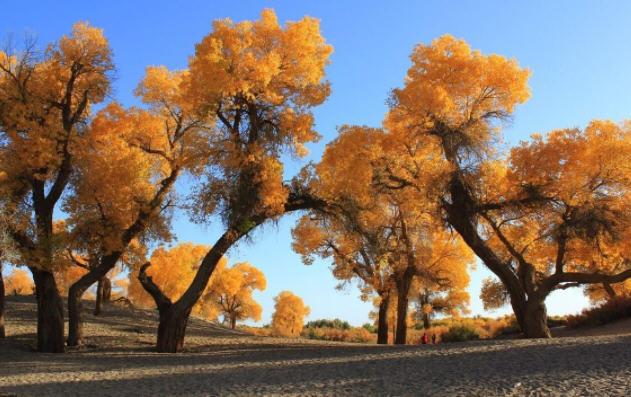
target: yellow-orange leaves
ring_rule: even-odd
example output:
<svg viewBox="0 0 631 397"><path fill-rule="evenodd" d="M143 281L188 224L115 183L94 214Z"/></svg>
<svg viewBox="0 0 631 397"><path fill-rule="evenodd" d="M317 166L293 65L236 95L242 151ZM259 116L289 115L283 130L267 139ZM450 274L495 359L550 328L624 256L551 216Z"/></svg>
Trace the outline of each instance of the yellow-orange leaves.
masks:
<svg viewBox="0 0 631 397"><path fill-rule="evenodd" d="M216 269L211 279L207 296L204 298L207 304L215 306L215 310L223 314L234 330L237 321L250 318L256 321L260 320L262 312L262 307L253 298L252 293L256 290L263 291L266 287L266 280L264 274L259 269L246 262L236 264L230 268L221 266Z"/></svg>
<svg viewBox="0 0 631 397"><path fill-rule="evenodd" d="M304 319L310 312L309 307L305 305L302 299L289 291L284 291L275 297L275 311L272 318L272 328L275 335L296 337L299 336L304 324Z"/></svg>
<svg viewBox="0 0 631 397"><path fill-rule="evenodd" d="M29 295L34 293L34 284L32 279L27 270L19 269L15 269L4 279L5 285L5 293L8 295Z"/></svg>

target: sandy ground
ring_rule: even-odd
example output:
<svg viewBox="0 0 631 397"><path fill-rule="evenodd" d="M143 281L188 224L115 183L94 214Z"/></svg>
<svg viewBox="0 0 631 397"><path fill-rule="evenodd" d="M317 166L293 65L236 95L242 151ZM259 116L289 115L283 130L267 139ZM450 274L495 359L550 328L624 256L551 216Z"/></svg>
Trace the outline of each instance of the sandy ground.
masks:
<svg viewBox="0 0 631 397"><path fill-rule="evenodd" d="M100 319L86 313L86 345L65 354L41 354L32 352L34 333L34 305L31 298L12 298L8 303L8 340L0 342L0 396L54 396L58 395L133 396L279 395L496 396L631 396L631 323L612 324L609 335L564 337L548 340L517 340L483 341L432 346L389 346L357 345L304 340L291 340L249 336L195 319L189 327L185 352L178 354L153 354L155 313L109 307Z"/></svg>

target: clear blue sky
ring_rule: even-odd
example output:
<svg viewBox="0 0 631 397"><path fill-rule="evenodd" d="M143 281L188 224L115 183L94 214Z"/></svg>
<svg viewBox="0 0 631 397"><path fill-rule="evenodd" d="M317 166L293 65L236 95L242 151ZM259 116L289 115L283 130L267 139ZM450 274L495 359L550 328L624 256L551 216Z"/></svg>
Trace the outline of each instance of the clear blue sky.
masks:
<svg viewBox="0 0 631 397"><path fill-rule="evenodd" d="M336 126L343 124L362 124L379 126L386 108L385 103L389 90L401 84L409 63L408 56L415 44L429 41L445 33L467 40L473 48L517 58L522 65L532 69L532 99L518 110L512 124L505 132L506 144L513 144L535 132L584 125L592 118L622 120L631 116L631 1L533 1L529 2L483 1L389 1L290 1L27 1L3 2L0 35L14 34L18 38L26 32L36 35L43 44L69 31L74 22L82 20L104 29L114 51L117 70L114 97L128 105L136 103L131 93L147 66L163 64L171 68L184 68L196 42L210 31L212 19L229 17L237 21L257 18L262 8L274 7L281 21L298 19L305 15L320 18L324 37L336 48L327 75L333 90L330 99L316 111L317 128L324 139L310 147L311 153L306 160L318 160L326 143L336 136ZM273 296L287 288L303 297L312 310L311 318L342 317L357 325L366 322L370 306L360 301L355 287L338 292L325 262L306 267L292 251L289 231L296 218L289 216L275 226L266 226L255 234L251 243L241 245L229 253L230 262L247 260L263 269L268 279L268 289L258 296L264 307L264 323L269 321L273 308ZM178 240L212 244L219 230L215 225L204 228L189 224L185 215L174 222ZM577 312L586 304L580 290L555 294L548 301L550 314ZM479 264L471 286L473 313L497 315L508 311L484 312L478 299L480 280L490 274ZM289 176L305 163L290 160L286 166Z"/></svg>

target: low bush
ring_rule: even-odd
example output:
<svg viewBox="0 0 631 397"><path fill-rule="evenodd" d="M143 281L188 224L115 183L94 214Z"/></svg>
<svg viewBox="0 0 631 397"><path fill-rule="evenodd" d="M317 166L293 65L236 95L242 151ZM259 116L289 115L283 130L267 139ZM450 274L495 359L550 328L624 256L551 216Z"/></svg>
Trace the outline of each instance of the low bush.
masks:
<svg viewBox="0 0 631 397"><path fill-rule="evenodd" d="M362 327L344 329L325 327L316 328L312 327L303 329L302 336L311 339L358 343L372 343L376 342L376 336L372 333Z"/></svg>
<svg viewBox="0 0 631 397"><path fill-rule="evenodd" d="M584 326L594 326L606 324L615 321L626 318L631 318L631 297L626 297L608 301L598 306L585 309L580 314L567 316L567 325L572 328Z"/></svg>
<svg viewBox="0 0 631 397"><path fill-rule="evenodd" d="M346 321L336 318L332 320L326 319L321 319L313 321L308 322L305 326L305 328L330 328L347 330L351 329L351 325Z"/></svg>
<svg viewBox="0 0 631 397"><path fill-rule="evenodd" d="M450 327L448 332L442 334L441 340L446 343L453 342L460 342L480 339L480 336L478 332L474 327L470 326L462 325Z"/></svg>
<svg viewBox="0 0 631 397"><path fill-rule="evenodd" d="M373 324L369 323L366 323L362 325L362 328L366 329L369 332L375 334L378 332L378 328Z"/></svg>

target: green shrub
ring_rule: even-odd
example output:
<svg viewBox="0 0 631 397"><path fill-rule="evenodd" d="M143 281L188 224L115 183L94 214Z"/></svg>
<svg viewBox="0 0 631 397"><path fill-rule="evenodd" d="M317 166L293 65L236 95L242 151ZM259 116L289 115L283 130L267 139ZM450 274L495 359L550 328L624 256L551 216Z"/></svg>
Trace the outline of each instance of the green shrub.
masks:
<svg viewBox="0 0 631 397"><path fill-rule="evenodd" d="M442 334L441 339L442 341L447 343L452 342L460 342L480 339L480 335L474 327L466 325L459 325L450 327L448 331Z"/></svg>
<svg viewBox="0 0 631 397"><path fill-rule="evenodd" d="M321 319L313 321L308 322L305 326L307 328L330 328L347 330L351 329L350 324L346 321L337 318L332 320L326 319Z"/></svg>
<svg viewBox="0 0 631 397"><path fill-rule="evenodd" d="M369 323L366 323L362 325L362 328L366 329L368 332L373 333L373 334L378 332L378 328L373 324Z"/></svg>

